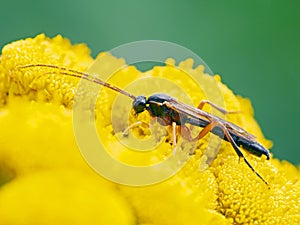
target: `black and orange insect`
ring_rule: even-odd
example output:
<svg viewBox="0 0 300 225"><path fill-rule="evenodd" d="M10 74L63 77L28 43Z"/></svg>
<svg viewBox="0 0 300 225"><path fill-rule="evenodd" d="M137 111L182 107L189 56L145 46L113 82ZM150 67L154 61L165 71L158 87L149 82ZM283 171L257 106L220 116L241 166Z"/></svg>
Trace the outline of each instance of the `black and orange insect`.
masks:
<svg viewBox="0 0 300 225"><path fill-rule="evenodd" d="M182 132L184 138L193 141L200 139L210 132L231 143L232 146L237 154L258 177L266 184L269 185L257 171L253 167L245 157L239 146L242 146L245 150L254 155L259 156L265 155L267 159L270 159L270 152L258 142L257 142L255 137L240 127L234 124L202 110L203 106L207 103L222 113L225 114L229 112L219 107L213 103L207 100L203 100L197 108L181 102L166 94L154 94L148 97L142 96L135 96L119 88L97 78L89 76L89 74L66 68L53 65L43 64L28 64L30 65L20 66L17 68L22 69L36 67L43 67L57 69L60 74L84 79L106 87L127 96L133 100L132 107L135 113L138 114L148 110L150 115L158 120L163 125L168 126L172 126L173 130L173 143L176 148L176 127L178 127ZM203 128L196 137L193 138L189 129L186 124ZM134 123L130 128L135 127Z"/></svg>

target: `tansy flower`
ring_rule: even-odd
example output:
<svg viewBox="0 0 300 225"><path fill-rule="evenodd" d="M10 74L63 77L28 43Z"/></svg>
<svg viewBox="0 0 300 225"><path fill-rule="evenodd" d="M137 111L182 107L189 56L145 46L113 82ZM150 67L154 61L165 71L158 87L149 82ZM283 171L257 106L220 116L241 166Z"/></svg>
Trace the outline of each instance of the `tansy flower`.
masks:
<svg viewBox="0 0 300 225"><path fill-rule="evenodd" d="M134 224L134 218L130 207L123 197L112 188L106 185L100 180L93 175L89 175L80 171L60 169L56 171L54 170L36 172L29 175L20 177L10 182L1 188L0 197L0 224L43 224L47 225L60 224L80 225L87 224L118 224L123 225Z"/></svg>
<svg viewBox="0 0 300 225"><path fill-rule="evenodd" d="M300 224L300 174L299 169L285 161L281 162L276 159L267 160L245 153L246 157L257 171L270 185L265 185L237 156L229 143L222 142L219 153L207 149L211 134L197 143L195 152L184 167L174 176L164 182L143 187L135 187L116 184L96 175L87 165L78 150L72 130L72 107L79 80L78 78L65 76L58 70L47 68L35 68L20 70L17 66L40 63L62 66L84 72L93 62L88 49L85 45L71 45L69 41L59 36L52 39L39 35L34 38L15 42L4 47L0 60L0 184L0 224L136 224L171 225L230 224ZM191 99L191 104L195 106L205 97L205 93L195 89L195 84L187 78L186 71L199 77L205 82L215 81L223 96L226 109L242 112L238 114L229 115L225 118L242 127L254 135L267 148L271 147L271 142L265 139L253 116L253 112L250 101L235 95L221 81L220 76L211 77L205 74L202 66L193 69L193 63L190 59L180 63L178 67L172 66L175 62L169 58L168 65L156 67L144 73L131 66L121 69L108 81L121 88L136 80L152 77L164 78L174 81ZM120 143L120 132L127 126L121 122L113 128L111 119L113 104L119 94L109 90L104 90L95 106L97 130L101 139L111 155L123 162L135 165L149 165L164 160L174 149L167 140L171 139L169 132L160 134L164 141L155 151L144 154L130 151ZM125 65L125 61L108 55L106 68ZM132 131L138 138L148 138L149 128L141 126ZM207 170L198 170L205 158L216 156L211 165L206 165ZM116 118L122 120L124 108L114 108L117 113ZM150 116L146 111L137 118L149 122ZM137 86L132 89L133 94L148 93ZM133 122L137 119L132 116L128 119ZM179 99L184 98L177 92Z"/></svg>

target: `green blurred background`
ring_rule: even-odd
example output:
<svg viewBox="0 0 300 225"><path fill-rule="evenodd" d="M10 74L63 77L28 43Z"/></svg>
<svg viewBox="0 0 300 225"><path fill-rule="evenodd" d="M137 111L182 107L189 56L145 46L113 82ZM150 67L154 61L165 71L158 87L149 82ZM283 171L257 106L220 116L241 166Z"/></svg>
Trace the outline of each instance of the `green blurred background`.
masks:
<svg viewBox="0 0 300 225"><path fill-rule="evenodd" d="M134 0L129 1L69 0L36 1L32 0L22 1L1 1L0 26L1 30L0 47L12 41L27 37L33 37L37 34L43 32L52 37L57 34L67 37L74 43L85 42L91 48L94 56L101 50L107 50L128 42L147 39L156 39L174 42L190 49L202 57L214 72L221 74L223 81L236 93L250 98L255 108L255 116L261 126L266 137L274 141L274 146L272 150L276 157L290 161L296 164L300 164L300 151L298 147L300 124L300 73L300 1L295 0L279 1L274 0L228 1L205 0L185 1L174 0L160 1L154 0L150 1Z"/></svg>

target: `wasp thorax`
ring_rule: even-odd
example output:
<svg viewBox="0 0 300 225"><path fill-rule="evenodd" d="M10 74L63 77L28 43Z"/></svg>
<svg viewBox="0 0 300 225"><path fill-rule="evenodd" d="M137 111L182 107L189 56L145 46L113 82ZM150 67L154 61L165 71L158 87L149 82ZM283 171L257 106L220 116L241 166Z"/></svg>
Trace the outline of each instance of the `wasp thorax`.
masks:
<svg viewBox="0 0 300 225"><path fill-rule="evenodd" d="M146 107L146 105L147 101L145 96L137 96L134 100L132 105L134 110L137 114L142 112L145 111Z"/></svg>

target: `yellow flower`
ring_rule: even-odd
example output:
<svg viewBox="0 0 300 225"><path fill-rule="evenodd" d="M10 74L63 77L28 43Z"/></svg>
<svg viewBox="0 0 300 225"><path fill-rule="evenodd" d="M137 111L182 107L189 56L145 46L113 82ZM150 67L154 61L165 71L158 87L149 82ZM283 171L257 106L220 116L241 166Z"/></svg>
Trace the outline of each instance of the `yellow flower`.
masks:
<svg viewBox="0 0 300 225"><path fill-rule="evenodd" d="M8 90L14 95L27 96L25 98L43 101L51 100L60 104L69 106L76 89L74 86L78 81L76 80L60 76L49 75L45 74L39 77L35 76L31 73L19 73L14 69L18 66L31 63L46 63L58 65L62 65L79 70L85 70L94 61L90 55L90 50L83 44L71 45L69 41L63 38L59 35L55 38L51 39L42 34L34 38L29 38L25 40L21 40L5 46L2 51L1 62L0 84L1 102L2 104L6 102ZM10 83L13 78L14 82Z"/></svg>
<svg viewBox="0 0 300 225"><path fill-rule="evenodd" d="M79 79L65 76L55 69L46 68L16 69L19 66L36 63L42 63L62 66L84 72L93 62L87 47L81 44L72 46L69 41L59 36L52 39L40 35L34 38L18 41L4 47L0 61L0 185L0 224L135 224L137 220L141 225L224 224L300 224L300 200L299 169L287 162L274 159L268 160L245 153L245 155L258 173L270 184L268 188L238 157L230 144L223 141L219 152L207 151L212 135L208 135L197 143L196 150L187 163L175 176L158 184L142 187L134 187L115 184L98 176L87 165L77 148L72 128L72 106ZM180 63L178 68L173 66L174 60L168 59L170 65L156 67L144 73L131 66L120 70L108 81L122 88L131 82L154 77L171 80L189 96L192 104L196 106L205 97L205 91L198 90L196 84L188 78L187 72L196 76L203 82L215 82L223 96L226 109L242 111L241 113L229 115L225 118L240 126L256 136L260 143L267 147L271 147L271 142L265 139L253 116L253 110L249 100L235 95L221 81L220 76L211 77L204 73L203 67L192 68L193 63L190 59ZM113 129L111 114L113 104L119 95L110 90L103 90L96 106L96 117L97 129L104 144L115 158L129 164L138 165L150 165L161 161L171 154L173 147L166 141L171 138L169 133L158 133L163 139L162 143L155 151L148 153L138 153L130 151L120 143L120 132L126 127L126 123L120 123ZM124 61L108 55L106 68L125 65ZM133 130L134 134L140 138L148 138L149 132L148 127L140 127ZM133 94L152 92L145 85L141 88L137 85L131 89ZM209 157L217 156L206 170L199 170L199 166ZM118 120L125 116L123 107L114 108ZM149 122L150 118L146 111L137 118ZM174 91L173 95L182 101L186 96ZM137 119L131 116L128 120L132 122Z"/></svg>
<svg viewBox="0 0 300 225"><path fill-rule="evenodd" d="M118 224L123 225L134 224L134 218L128 203L114 190L101 182L97 177L74 170L61 170L42 171L15 179L3 187L0 193L0 224L43 224L47 225L60 224L70 225L97 224Z"/></svg>

